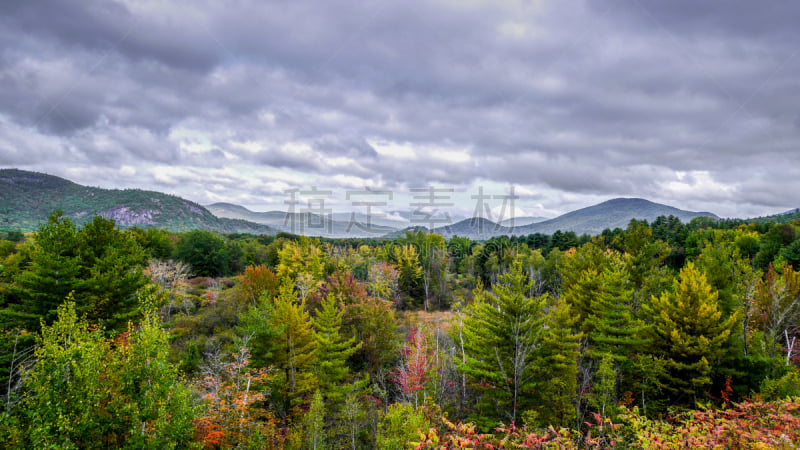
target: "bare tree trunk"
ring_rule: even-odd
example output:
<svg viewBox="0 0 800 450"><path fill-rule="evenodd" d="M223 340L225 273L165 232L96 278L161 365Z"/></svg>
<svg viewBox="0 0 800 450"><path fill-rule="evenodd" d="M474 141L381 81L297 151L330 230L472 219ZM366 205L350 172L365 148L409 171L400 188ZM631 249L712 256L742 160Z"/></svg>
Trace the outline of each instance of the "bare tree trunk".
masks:
<svg viewBox="0 0 800 450"><path fill-rule="evenodd" d="M459 317L459 338L461 350L462 362L463 365L466 365L466 359L464 343L463 334L463 314L460 310L458 313ZM466 399L466 375L462 369L461 373L462 389L462 394L461 407L463 413L463 403Z"/></svg>

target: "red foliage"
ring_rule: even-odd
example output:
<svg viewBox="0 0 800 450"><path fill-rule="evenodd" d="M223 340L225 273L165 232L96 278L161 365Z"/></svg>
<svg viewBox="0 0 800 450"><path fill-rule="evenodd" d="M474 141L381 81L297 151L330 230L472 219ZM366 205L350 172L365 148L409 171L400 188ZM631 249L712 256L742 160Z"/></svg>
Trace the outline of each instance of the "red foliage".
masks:
<svg viewBox="0 0 800 450"><path fill-rule="evenodd" d="M349 305L364 302L369 296L364 284L348 272L337 271L328 276L326 282L320 286L317 293L313 294L309 302L310 305L318 304L331 293L337 299L342 305Z"/></svg>
<svg viewBox="0 0 800 450"><path fill-rule="evenodd" d="M113 341L113 346L116 348L120 348L129 346L130 344L129 340L131 332L129 331L125 331L116 336Z"/></svg>
<svg viewBox="0 0 800 450"><path fill-rule="evenodd" d="M204 449L212 449L222 447L226 433L221 424L220 424L205 417L194 419L195 435L195 440L202 443Z"/></svg>
<svg viewBox="0 0 800 450"><path fill-rule="evenodd" d="M417 392L423 389L425 384L430 378L428 374L429 366L429 359L426 335L414 327L408 335L406 345L400 350L404 358L404 362L401 367L394 371L394 380L408 397L415 397Z"/></svg>
<svg viewBox="0 0 800 450"><path fill-rule="evenodd" d="M721 392L721 396L723 403L726 408L730 405L731 394L734 392L731 383L732 380L730 376L726 378L725 388Z"/></svg>
<svg viewBox="0 0 800 450"><path fill-rule="evenodd" d="M696 411L671 418L672 425L661 422L647 423L645 427L637 432L637 440L641 443L647 442L650 448L657 449L682 448L796 448L800 441L800 401L792 400L783 402L768 403L756 402L747 402L732 405L729 409L721 410Z"/></svg>

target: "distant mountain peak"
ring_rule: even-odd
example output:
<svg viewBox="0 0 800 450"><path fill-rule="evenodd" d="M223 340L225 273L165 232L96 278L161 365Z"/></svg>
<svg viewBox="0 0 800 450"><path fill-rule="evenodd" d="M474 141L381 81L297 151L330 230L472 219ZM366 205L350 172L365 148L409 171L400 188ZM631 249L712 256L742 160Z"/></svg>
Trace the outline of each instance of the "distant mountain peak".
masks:
<svg viewBox="0 0 800 450"><path fill-rule="evenodd" d="M683 222L687 222L696 217L708 217L719 219L714 213L687 211L641 198L614 198L598 204L572 211L552 219L522 227L515 227L514 234L521 234L538 233L551 234L558 230L565 231L572 231L578 234L600 234L604 229L625 228L632 219L652 221L661 216L676 216Z"/></svg>

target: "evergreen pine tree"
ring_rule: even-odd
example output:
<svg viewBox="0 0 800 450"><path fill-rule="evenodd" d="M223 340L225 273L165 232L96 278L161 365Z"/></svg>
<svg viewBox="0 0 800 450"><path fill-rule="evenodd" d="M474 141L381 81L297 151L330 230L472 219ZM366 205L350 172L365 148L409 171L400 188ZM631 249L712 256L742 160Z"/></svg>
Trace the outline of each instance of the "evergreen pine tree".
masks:
<svg viewBox="0 0 800 450"><path fill-rule="evenodd" d="M578 319L572 312L571 307L564 299L560 299L551 309L547 318L547 330L543 337L542 351L543 359L541 367L542 377L549 380L543 384L539 392L541 411L538 415L543 425L559 425L565 427L573 426L576 418L576 397L578 369L577 361L580 355L580 349L583 333L575 331L575 326Z"/></svg>
<svg viewBox="0 0 800 450"><path fill-rule="evenodd" d="M259 368L266 368L272 363L275 350L279 343L279 339L287 324L278 322L275 317L275 308L272 298L263 293L256 301L255 305L251 306L240 318L240 325L237 329L238 334L248 339L247 345L251 355L251 366Z"/></svg>
<svg viewBox="0 0 800 450"><path fill-rule="evenodd" d="M562 296L566 302L570 304L572 310L576 317L576 328L586 331L589 326L588 319L592 311L592 303L594 303L594 298L601 290L601 280L598 272L594 267L581 271L580 276L575 278L568 288L563 291Z"/></svg>
<svg viewBox="0 0 800 450"><path fill-rule="evenodd" d="M12 290L19 301L10 304L4 312L9 327L38 331L42 320L44 324L51 324L55 318L55 312L71 292L79 312L85 315L89 321L103 326L110 331L122 331L139 312L137 294L147 281L143 274L144 252L131 234L116 229L114 221L98 217L78 231L72 221L55 212L46 224L41 225L38 233L30 267L21 274Z"/></svg>
<svg viewBox="0 0 800 450"><path fill-rule="evenodd" d="M616 363L621 363L629 359L630 355L646 343L641 337L643 325L635 321L631 316L632 303L634 292L633 287L629 284L627 271L621 262L616 262L606 267L598 277L600 281L598 290L591 300L591 311L585 328L589 330L589 355L599 361L605 354L614 359Z"/></svg>
<svg viewBox="0 0 800 450"><path fill-rule="evenodd" d="M733 314L724 320L718 302L717 292L713 291L704 274L696 268L692 262L681 270L679 280L674 281L674 292L665 293L658 297L653 297L650 305L646 305L645 310L651 318L651 330L654 349L664 355L667 372L664 382L666 388L674 393L684 397L684 401L697 398L711 383L712 364L717 362L724 356L726 344L737 319L737 314Z"/></svg>
<svg viewBox="0 0 800 450"><path fill-rule="evenodd" d="M345 384L349 373L347 362L348 358L361 348L362 342L356 342L355 336L347 339L340 333L342 321L343 311L338 308L337 303L333 295L329 294L322 302L313 323L314 327L313 335L317 348L317 356L316 373L319 389L326 401L329 409L336 409L343 404L346 394L353 390L354 386ZM358 382L359 387L363 388L364 382Z"/></svg>
<svg viewBox="0 0 800 450"><path fill-rule="evenodd" d="M93 221L85 225L77 235L81 267L79 287L79 312L85 313L90 320L97 321L109 330L123 330L128 322L139 315L137 293L147 282L142 269L145 262L145 253L132 235L117 229L114 221L96 215Z"/></svg>
<svg viewBox="0 0 800 450"><path fill-rule="evenodd" d="M284 326L276 340L271 362L279 371L280 375L276 377L277 385L273 386L272 394L276 401L276 405L281 413L285 415L290 415L298 412L297 408L307 401L316 388L317 380L314 375L313 370L316 360L317 343L314 339L311 319L306 311L304 302L298 302L296 293L291 285L285 283L280 289L279 295L274 299L274 311L272 315L272 328Z"/></svg>
<svg viewBox="0 0 800 450"><path fill-rule="evenodd" d="M58 212L50 216L48 223L41 225L36 236L36 247L32 255L32 260L29 268L20 274L17 284L11 288L19 302L10 304L3 314L8 318L5 322L12 328L19 328L35 332L39 330L41 323L50 324L56 319L57 309L64 302L68 295L79 288L79 275L81 270L76 227L69 219Z"/></svg>
<svg viewBox="0 0 800 450"><path fill-rule="evenodd" d="M619 253L609 250L604 250L594 243L587 243L581 248L565 252L564 257L557 263L562 282L562 295L571 305L573 313L578 317L577 326L586 333L591 332L591 324L587 320L594 310L593 305L595 297L602 291L602 279L601 275L605 269L611 265L621 264L622 258Z"/></svg>
<svg viewBox="0 0 800 450"><path fill-rule="evenodd" d="M546 298L531 298L526 295L532 287L522 266L518 262L513 265L511 272L500 275L491 292L477 290L475 301L470 307L464 321L463 332L465 362L459 362L461 370L475 381L475 388L480 392L479 407L484 417L501 416L505 419L516 420L517 412L527 409L531 403L532 394L538 381L535 376L534 363L539 356L544 322L543 308Z"/></svg>

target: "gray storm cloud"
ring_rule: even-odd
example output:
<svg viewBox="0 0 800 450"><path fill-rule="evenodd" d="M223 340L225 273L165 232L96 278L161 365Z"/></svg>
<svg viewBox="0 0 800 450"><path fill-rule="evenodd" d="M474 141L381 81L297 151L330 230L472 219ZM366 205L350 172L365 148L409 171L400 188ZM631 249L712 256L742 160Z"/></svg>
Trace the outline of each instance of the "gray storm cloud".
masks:
<svg viewBox="0 0 800 450"><path fill-rule="evenodd" d="M254 202L287 188L315 184L342 191L359 185L401 190L420 185L448 185L466 189L482 180L525 186L547 210L559 210L617 196L640 196L686 208L739 216L771 213L799 206L792 194L800 165L800 117L795 100L800 91L797 18L800 4L747 2L475 1L429 0L352 2L336 1L212 2L54 1L26 2L14 0L0 6L0 165L45 171L85 184L165 190L201 202L220 200Z"/></svg>

